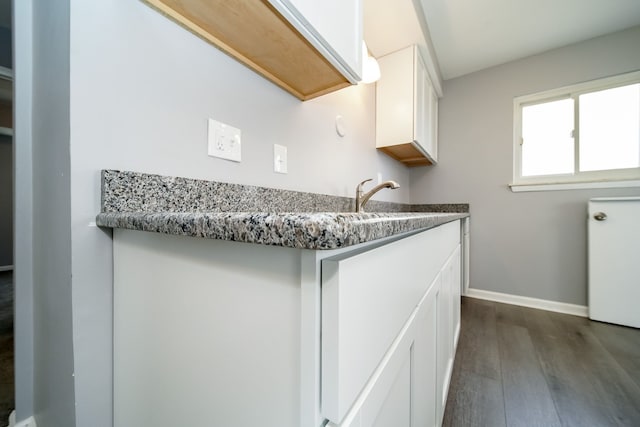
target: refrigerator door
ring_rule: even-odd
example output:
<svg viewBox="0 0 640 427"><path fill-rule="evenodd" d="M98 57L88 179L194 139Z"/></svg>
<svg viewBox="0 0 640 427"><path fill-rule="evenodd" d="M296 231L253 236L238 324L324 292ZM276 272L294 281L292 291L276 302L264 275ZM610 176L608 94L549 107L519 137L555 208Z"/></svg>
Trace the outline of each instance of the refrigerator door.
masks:
<svg viewBox="0 0 640 427"><path fill-rule="evenodd" d="M588 236L589 318L595 320L640 328L640 197L628 197L626 198L594 198L589 201Z"/></svg>

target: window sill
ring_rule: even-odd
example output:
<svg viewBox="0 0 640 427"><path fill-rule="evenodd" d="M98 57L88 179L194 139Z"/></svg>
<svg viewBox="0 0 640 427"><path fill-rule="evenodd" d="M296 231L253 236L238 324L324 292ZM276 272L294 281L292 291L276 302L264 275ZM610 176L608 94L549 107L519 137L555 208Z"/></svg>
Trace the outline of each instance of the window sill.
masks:
<svg viewBox="0 0 640 427"><path fill-rule="evenodd" d="M590 189L617 188L640 187L640 180L625 180L623 181L610 181L588 182L557 183L515 184L508 184L512 192L524 192L547 191L575 190Z"/></svg>

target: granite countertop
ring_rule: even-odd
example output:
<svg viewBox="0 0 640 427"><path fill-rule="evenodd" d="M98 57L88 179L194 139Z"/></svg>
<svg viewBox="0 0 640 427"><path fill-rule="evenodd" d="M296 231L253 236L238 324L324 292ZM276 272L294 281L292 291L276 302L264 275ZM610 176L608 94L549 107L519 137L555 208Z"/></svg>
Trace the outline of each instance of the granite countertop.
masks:
<svg viewBox="0 0 640 427"><path fill-rule="evenodd" d="M99 226L137 230L251 243L317 250L341 248L415 230L426 229L469 216L468 213L342 213L279 213L221 212L217 213L189 212L167 212L157 213L126 212L122 213L100 213L96 220Z"/></svg>
<svg viewBox="0 0 640 427"><path fill-rule="evenodd" d="M283 190L129 172L106 170L102 172L102 208L96 219L97 226L270 245L312 250L336 249L416 230L426 229L469 216L467 204L443 205L410 205L370 201L370 208L382 211L367 213L340 212L350 209L354 199ZM295 207L295 212L280 211L282 207L290 208Z"/></svg>

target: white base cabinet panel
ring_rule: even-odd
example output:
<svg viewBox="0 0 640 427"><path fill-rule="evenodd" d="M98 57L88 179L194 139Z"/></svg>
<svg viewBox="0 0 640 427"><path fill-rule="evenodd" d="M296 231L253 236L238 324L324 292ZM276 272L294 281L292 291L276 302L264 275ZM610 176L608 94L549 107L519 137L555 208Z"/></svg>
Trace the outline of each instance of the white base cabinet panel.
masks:
<svg viewBox="0 0 640 427"><path fill-rule="evenodd" d="M470 218L468 217L461 220L462 229L461 254L461 263L462 279L461 294L466 295L470 286L470 278L469 274L470 270Z"/></svg>
<svg viewBox="0 0 640 427"><path fill-rule="evenodd" d="M348 413L340 423L329 423L330 427L357 427L436 426L436 391L438 387L436 383L436 373L437 317L436 296L440 287L440 275L438 275L404 326Z"/></svg>
<svg viewBox="0 0 640 427"><path fill-rule="evenodd" d="M123 230L114 230L114 413L114 426L300 426L300 310L299 256L292 250Z"/></svg>
<svg viewBox="0 0 640 427"><path fill-rule="evenodd" d="M391 427L440 425L459 327L460 256L460 222L456 221L425 231L333 251L311 251L114 229L114 425L168 426L185 425L264 426L366 426Z"/></svg>
<svg viewBox="0 0 640 427"><path fill-rule="evenodd" d="M405 356L404 362L386 399L380 407L380 410L372 424L373 427L382 427L394 425L411 425L411 379L412 353L410 350Z"/></svg>
<svg viewBox="0 0 640 427"><path fill-rule="evenodd" d="M447 261L442 270L440 280L441 282L436 304L437 310L437 380L438 388L437 393L437 412L438 426L442 423L453 366L460 328L460 249L459 245Z"/></svg>

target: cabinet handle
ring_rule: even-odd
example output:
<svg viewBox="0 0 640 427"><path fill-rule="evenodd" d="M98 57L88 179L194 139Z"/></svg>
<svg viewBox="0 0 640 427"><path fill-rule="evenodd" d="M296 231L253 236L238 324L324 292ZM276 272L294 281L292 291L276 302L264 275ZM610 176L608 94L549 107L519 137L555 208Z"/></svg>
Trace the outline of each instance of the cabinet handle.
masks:
<svg viewBox="0 0 640 427"><path fill-rule="evenodd" d="M593 215L594 219L598 221L602 221L606 220L607 216L604 212L598 212Z"/></svg>

